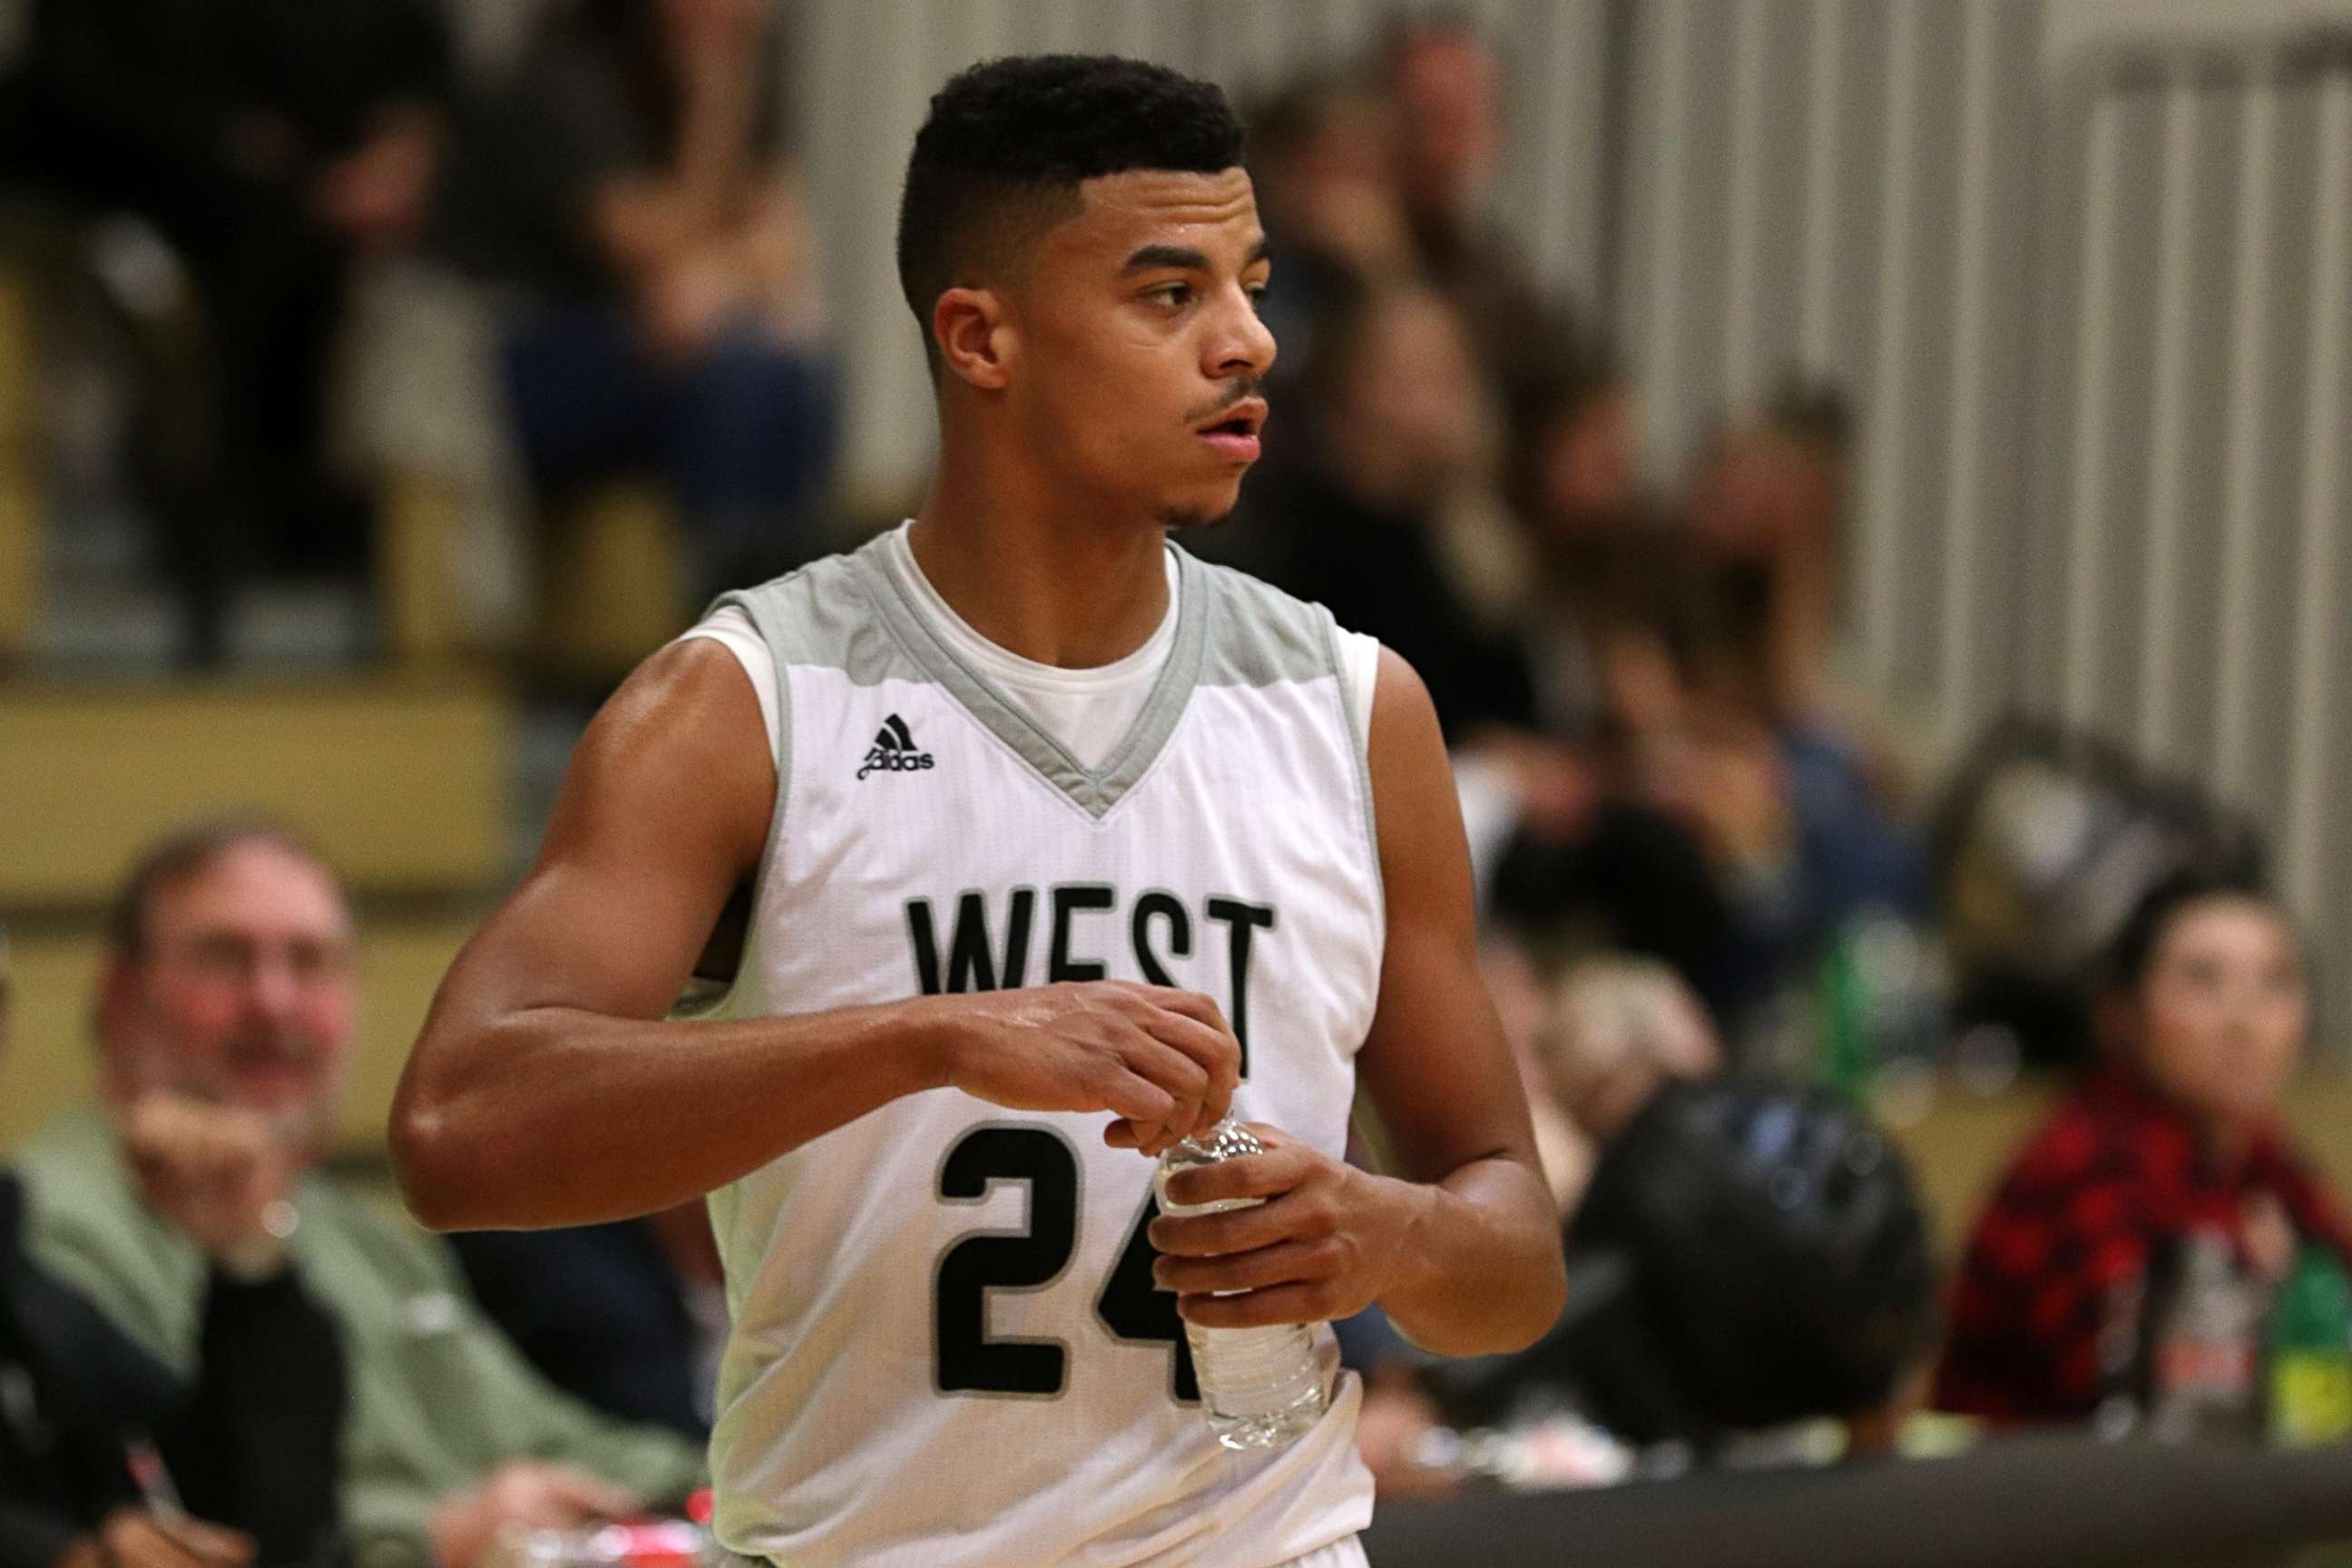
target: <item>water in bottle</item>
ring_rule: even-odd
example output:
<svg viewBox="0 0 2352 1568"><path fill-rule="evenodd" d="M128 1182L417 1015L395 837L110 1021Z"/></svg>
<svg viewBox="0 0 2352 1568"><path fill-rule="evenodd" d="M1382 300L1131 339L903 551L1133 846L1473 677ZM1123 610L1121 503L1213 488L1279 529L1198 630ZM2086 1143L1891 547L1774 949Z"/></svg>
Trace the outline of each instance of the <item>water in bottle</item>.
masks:
<svg viewBox="0 0 2352 1568"><path fill-rule="evenodd" d="M2146 1409L2153 1433L2164 1440L2254 1440L2263 1431L2263 1390L2260 1370L2263 1307L2258 1289L2239 1266L2229 1236L2217 1228L2198 1228L2160 1250L2152 1268L2148 1306L2153 1327L2144 1336L2150 1385Z"/></svg>
<svg viewBox="0 0 2352 1568"><path fill-rule="evenodd" d="M1186 1330L1208 1424L1221 1444L1237 1450L1281 1447L1310 1429L1321 1418L1329 1400L1311 1331L1304 1325L1289 1324L1253 1329L1207 1329L1187 1322ZM1263 1143L1230 1116L1210 1131L1172 1146L1161 1157L1155 1185L1160 1213L1174 1216L1213 1214L1253 1206L1263 1199L1236 1199L1195 1205L1175 1205L1168 1196L1166 1182L1176 1172L1263 1152Z"/></svg>

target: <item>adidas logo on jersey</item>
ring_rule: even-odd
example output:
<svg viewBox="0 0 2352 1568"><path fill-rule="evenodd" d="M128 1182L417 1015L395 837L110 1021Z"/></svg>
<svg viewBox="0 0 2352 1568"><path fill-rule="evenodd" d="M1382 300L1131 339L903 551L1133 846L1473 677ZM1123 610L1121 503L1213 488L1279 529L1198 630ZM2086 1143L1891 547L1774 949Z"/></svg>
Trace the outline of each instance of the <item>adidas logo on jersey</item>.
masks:
<svg viewBox="0 0 2352 1568"><path fill-rule="evenodd" d="M934 758L929 752L919 752L905 721L893 712L885 721L856 776L861 781L873 772L906 772L929 770L935 766Z"/></svg>

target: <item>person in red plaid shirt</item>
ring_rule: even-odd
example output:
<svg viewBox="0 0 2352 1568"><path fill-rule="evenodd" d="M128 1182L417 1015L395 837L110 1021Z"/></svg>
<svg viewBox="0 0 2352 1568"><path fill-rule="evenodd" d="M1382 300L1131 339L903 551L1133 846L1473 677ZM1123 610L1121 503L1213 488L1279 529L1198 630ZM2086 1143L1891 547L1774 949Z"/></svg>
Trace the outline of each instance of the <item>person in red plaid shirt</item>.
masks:
<svg viewBox="0 0 2352 1568"><path fill-rule="evenodd" d="M2276 1110L2307 1039L2311 1007L2300 938L2289 911L2252 879L2186 870L2163 880L2141 900L2116 940L2097 1014L2102 1060L2023 1150L1976 1227L1951 1300L1950 1332L1935 1389L1938 1407L2004 1423L2087 1418L2112 1390L2116 1370L2101 1354L2102 1331L2137 1296L2153 1255L2163 1244L2201 1228L2231 1237L2242 1267L2272 1279L2283 1275L2304 1240L2327 1245L2352 1268L2352 1236L2337 1201L2290 1145Z"/></svg>

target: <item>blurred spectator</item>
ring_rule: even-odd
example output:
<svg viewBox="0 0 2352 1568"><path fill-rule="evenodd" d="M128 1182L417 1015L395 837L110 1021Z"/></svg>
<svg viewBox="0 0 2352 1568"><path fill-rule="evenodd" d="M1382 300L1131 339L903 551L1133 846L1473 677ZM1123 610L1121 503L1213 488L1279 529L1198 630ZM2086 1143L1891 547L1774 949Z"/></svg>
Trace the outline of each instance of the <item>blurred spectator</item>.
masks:
<svg viewBox="0 0 2352 1568"><path fill-rule="evenodd" d="M677 490L696 554L695 586L701 594L771 575L819 552L810 510L826 469L834 430L834 375L823 349L810 236L790 163L781 150L781 45L765 0L575 0L561 6L509 86L466 113L436 225L437 249L464 270L507 288L506 383L520 444L541 490L559 492L634 469L662 474Z"/></svg>
<svg viewBox="0 0 2352 1568"><path fill-rule="evenodd" d="M1956 980L1955 1025L2029 1064L2082 1068L2093 1059L2092 989L2084 984L2143 895L2183 864L2231 868L2228 875L2259 885L2268 853L2256 826L2189 777L2158 773L2126 752L2088 733L2010 715L1987 729L1946 786L1935 815L1936 874L1941 930Z"/></svg>
<svg viewBox="0 0 2352 1568"><path fill-rule="evenodd" d="M1524 254L1486 208L1503 143L1503 66L1483 34L1466 18L1438 15L1404 19L1392 27L1379 55L1379 74L1395 106L1397 181L1422 275L1454 301L1468 326L1470 338L1488 379L1514 401L1577 357L1574 324L1538 283Z"/></svg>
<svg viewBox="0 0 2352 1568"><path fill-rule="evenodd" d="M1547 1158L1546 1170L1564 1220L1573 1214L1591 1180L1595 1152L1614 1138L1666 1080L1711 1079L1723 1068L1723 1052L1712 1025L1698 999L1668 967L1654 961L1619 956L1580 961L1555 982L1528 1044L1535 1075L1530 1085L1531 1104L1565 1121L1574 1141Z"/></svg>
<svg viewBox="0 0 2352 1568"><path fill-rule="evenodd" d="M1724 567L1675 524L1643 523L1622 528L1611 546L1585 552L1596 590L1581 598L1604 713L1605 755L1614 786L1680 824L1704 847L1732 924L1727 978L1708 998L1747 1057L1747 1026L1774 993L1810 984L1814 958L1843 930L1864 918L1924 919L1929 900L1925 838L1882 806L1855 757L1823 728L1778 711L1738 568Z"/></svg>
<svg viewBox="0 0 2352 1568"><path fill-rule="evenodd" d="M1707 1455L1734 1437L1820 1418L1836 1418L1877 1437L1913 1389L1935 1336L1934 1278L1924 1218L1901 1155L1860 1114L1817 1090L1727 1079L1691 1080L1658 1062L1597 1080L1615 1087L1588 1100L1602 1141L1591 1181L1568 1226L1572 1297L1547 1340L1517 1357L1451 1365L1433 1373L1440 1402L1457 1424L1505 1423L1565 1405L1635 1446L1677 1441Z"/></svg>
<svg viewBox="0 0 2352 1568"><path fill-rule="evenodd" d="M134 213L158 226L192 275L215 387L206 401L217 471L194 503L166 515L172 566L190 591L195 654L218 654L225 597L251 568L355 573L365 561L363 501L326 474L320 423L330 353L353 261L407 244L425 218L439 160L451 53L439 11L425 0L325 0L255 5L247 0L42 0L35 7L25 87L25 173L80 210Z"/></svg>
<svg viewBox="0 0 2352 1568"><path fill-rule="evenodd" d="M304 1290L256 1212L236 1213L235 1194L254 1189L238 1177L267 1163L272 1145L256 1118L210 1130L165 1112L141 1122L142 1186L159 1209L193 1215L205 1206L234 1223L215 1232L200 1331L200 1367L184 1385L79 1297L37 1267L22 1249L23 1192L12 1176L0 1175L0 1568L325 1568L336 1550L335 1470L346 1379L332 1325ZM8 1026L8 954L0 931L0 1058L5 1058ZM178 1506L157 1509L144 1488L172 1484ZM215 1203L207 1190L227 1192L230 1203Z"/></svg>
<svg viewBox="0 0 2352 1568"><path fill-rule="evenodd" d="M1367 287L1409 279L1420 264L1396 183L1394 106L1372 85L1349 73L1306 77L1258 109L1250 118L1249 161L1259 209L1278 264L1278 286L1268 289L1262 311L1283 353L1272 375L1279 383L1312 356L1314 331L1354 294Z"/></svg>
<svg viewBox="0 0 2352 1568"><path fill-rule="evenodd" d="M708 1437L710 1420L706 1340L696 1308L697 1298L719 1287L718 1258L704 1205L698 1202L659 1215L603 1225L533 1231L462 1233L449 1238L478 1304L551 1383L613 1416L658 1424L693 1438Z"/></svg>
<svg viewBox="0 0 2352 1568"><path fill-rule="evenodd" d="M341 1507L356 1562L469 1567L503 1527L574 1524L682 1498L699 1475L699 1452L667 1432L613 1423L548 1387L474 1308L446 1250L314 1166L323 1150L351 1044L355 1002L351 921L336 879L300 841L273 826L233 824L195 828L156 847L130 877L115 910L96 1013L102 1103L64 1112L22 1150L30 1251L154 1355L185 1374L198 1361L209 1247L242 1248L251 1237L237 1216L262 1213L301 1283L335 1321L352 1373L352 1402L342 1435ZM156 1124L187 1126L191 1142L223 1139L258 1118L270 1131L275 1161L248 1170L243 1205L225 1215L213 1206L158 1204L149 1133Z"/></svg>
<svg viewBox="0 0 2352 1568"><path fill-rule="evenodd" d="M1692 994L1660 965L1619 958L1583 962L1555 982L1538 1016L1527 1017L1525 973L1507 957L1496 969L1538 1127L1554 1129L1544 1151L1571 1259L1571 1295L1560 1321L1542 1342L1519 1355L1438 1363L1412 1352L1374 1320L1343 1324L1346 1352L1368 1374L1366 1458L1389 1490L1429 1490L1435 1483L1414 1458L1430 1425L1507 1426L1571 1410L1635 1446L1677 1441L1707 1452L1738 1436L1821 1417L1846 1421L1853 1453L1883 1444L1920 1388L1936 1327L1934 1279L1924 1217L1901 1156L1860 1114L1816 1090L1720 1079L1722 1047Z"/></svg>
<svg viewBox="0 0 2352 1568"><path fill-rule="evenodd" d="M2086 1419L2128 1374L2138 1310L2156 1255L2196 1231L2211 1229L2229 1238L2242 1270L2273 1282L2290 1267L2299 1242L2318 1242L2352 1267L2352 1235L2337 1200L2292 1147L2277 1118L2281 1099L2307 1042L2311 1013L2301 942L2289 912L2255 880L2192 867L2173 873L2146 894L2116 938L2095 1016L2103 1063L2089 1073L2019 1157L1975 1229L1952 1302L1952 1329L1937 1384L1943 1407L2005 1421Z"/></svg>
<svg viewBox="0 0 2352 1568"><path fill-rule="evenodd" d="M1454 584L1438 541L1445 505L1469 477L1481 450L1484 389L1460 316L1442 295L1418 285L1391 285L1355 295L1318 331L1313 353L1300 370L1293 431L1282 437L1281 459L1245 490L1240 528L1261 533L1265 574L1278 586L1327 605L1342 625L1375 637L1411 662L1428 687L1450 746L1460 746L1486 729L1529 730L1534 719L1531 674L1517 645L1505 631L1486 624Z"/></svg>
<svg viewBox="0 0 2352 1568"><path fill-rule="evenodd" d="M1375 287L1352 298L1320 330L1297 386L1297 424L1280 460L1246 489L1239 529L1253 534L1254 564L1274 584L1328 606L1342 624L1376 637L1411 662L1428 688L1454 759L1477 859L1496 908L1530 929L1580 928L1601 942L1665 958L1715 1005L1727 994L1728 916L1691 835L1654 809L1610 795L1576 741L1544 729L1528 647L1509 623L1490 618L1460 590L1444 540L1449 504L1472 481L1483 446L1485 396L1458 312L1434 289L1412 284Z"/></svg>
<svg viewBox="0 0 2352 1568"><path fill-rule="evenodd" d="M1691 481L1691 514L1699 537L1720 563L1734 637L1752 652L1769 709L1781 721L1845 737L1860 762L1874 769L1878 786L1892 783L1891 750L1853 692L1838 679L1840 603L1844 588L1848 475L1852 458L1851 415L1838 392L1790 380L1754 420L1729 425L1712 441Z"/></svg>

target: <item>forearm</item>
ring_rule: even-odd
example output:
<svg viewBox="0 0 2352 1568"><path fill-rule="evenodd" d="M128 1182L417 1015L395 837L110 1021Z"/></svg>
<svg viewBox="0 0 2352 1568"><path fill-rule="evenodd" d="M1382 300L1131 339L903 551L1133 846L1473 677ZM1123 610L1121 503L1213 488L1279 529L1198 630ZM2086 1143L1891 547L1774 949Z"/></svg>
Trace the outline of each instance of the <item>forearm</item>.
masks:
<svg viewBox="0 0 2352 1568"><path fill-rule="evenodd" d="M747 62L730 59L711 63L693 73L688 84L673 172L676 191L681 195L695 233L709 237L734 226L750 196L754 161L751 145L756 88Z"/></svg>
<svg viewBox="0 0 2352 1568"><path fill-rule="evenodd" d="M943 1083L945 1020L939 1007L918 1001L789 1017L717 1023L636 1021L555 1007L528 1008L467 1031L438 1034L430 1024L403 1084L392 1121L394 1161L412 1210L436 1229L534 1227L593 1223L649 1213L698 1197L897 1099Z"/></svg>
<svg viewBox="0 0 2352 1568"><path fill-rule="evenodd" d="M1518 1160L1496 1156L1465 1164L1433 1184L1395 1182L1397 1200L1416 1210L1403 1253L1403 1275L1378 1298L1378 1304L1408 1341L1433 1353L1454 1356L1517 1352L1538 1340L1555 1322L1564 1302L1566 1285L1560 1238L1548 1191L1539 1176Z"/></svg>

